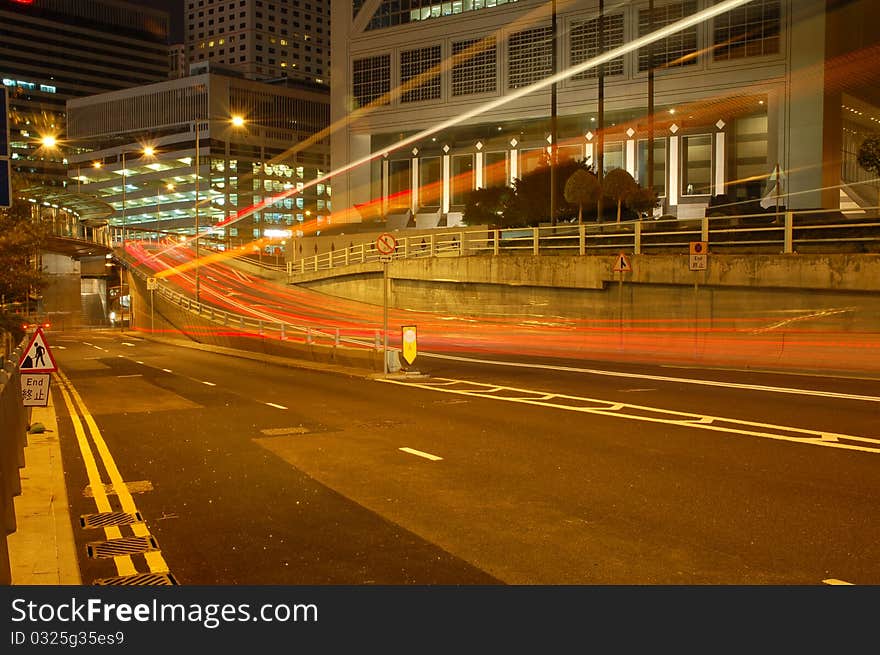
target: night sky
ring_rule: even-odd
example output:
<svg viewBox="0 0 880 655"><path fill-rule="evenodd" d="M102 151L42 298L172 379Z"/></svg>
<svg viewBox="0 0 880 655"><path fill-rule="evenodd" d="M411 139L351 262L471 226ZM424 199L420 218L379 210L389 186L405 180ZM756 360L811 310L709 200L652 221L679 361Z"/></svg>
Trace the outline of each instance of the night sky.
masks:
<svg viewBox="0 0 880 655"><path fill-rule="evenodd" d="M184 35L183 22L184 0L126 0L131 3L165 11L169 13L170 19L170 42L173 43L183 42Z"/></svg>

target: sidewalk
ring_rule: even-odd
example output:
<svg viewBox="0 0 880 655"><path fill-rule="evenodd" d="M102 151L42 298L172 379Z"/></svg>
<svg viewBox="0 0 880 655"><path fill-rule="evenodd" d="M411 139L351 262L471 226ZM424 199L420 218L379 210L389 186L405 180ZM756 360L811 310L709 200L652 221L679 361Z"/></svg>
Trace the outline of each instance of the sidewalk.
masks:
<svg viewBox="0 0 880 655"><path fill-rule="evenodd" d="M28 446L24 449L25 467L19 470L21 481L22 493L14 499L17 530L7 537L13 585L82 585L71 522L63 469L55 408L50 394L49 407L32 407L31 425L42 424L46 428L45 432L28 435Z"/></svg>

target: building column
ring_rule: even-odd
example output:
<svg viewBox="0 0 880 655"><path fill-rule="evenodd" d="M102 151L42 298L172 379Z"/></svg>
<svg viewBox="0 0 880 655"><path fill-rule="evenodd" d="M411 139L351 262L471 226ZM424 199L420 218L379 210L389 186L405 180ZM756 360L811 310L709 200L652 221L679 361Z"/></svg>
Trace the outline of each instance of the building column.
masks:
<svg viewBox="0 0 880 655"><path fill-rule="evenodd" d="M518 176L518 152L515 146L517 141L514 139L511 144L514 146L509 152L510 161L509 164L509 174L508 185L512 186L515 180Z"/></svg>
<svg viewBox="0 0 880 655"><path fill-rule="evenodd" d="M725 193L725 182L726 176L725 172L726 164L726 150L725 146L726 140L726 135L724 131L718 131L715 136L714 169L715 176L714 183L714 195L721 195ZM723 124L721 120L719 124Z"/></svg>
<svg viewBox="0 0 880 655"><path fill-rule="evenodd" d="M680 138L676 136L669 136L669 167L667 197L670 208L678 205L679 181L679 146Z"/></svg>
<svg viewBox="0 0 880 655"><path fill-rule="evenodd" d="M634 134L631 128L627 134L631 137L626 140L625 149L625 169L634 179L636 175L636 141L632 137L631 131Z"/></svg>
<svg viewBox="0 0 880 655"><path fill-rule="evenodd" d="M389 196L390 190L389 186L390 182L389 175L389 163L387 156L381 160L382 191L382 214L387 216L389 205Z"/></svg>
<svg viewBox="0 0 880 655"><path fill-rule="evenodd" d="M442 185L441 208L441 213L449 213L451 193L451 181L450 177L451 157L447 154L442 155ZM444 150L448 150L448 146L444 146Z"/></svg>
<svg viewBox="0 0 880 655"><path fill-rule="evenodd" d="M417 213L419 205L419 160L417 156L414 156L411 160L411 204L410 208L413 214Z"/></svg>
<svg viewBox="0 0 880 655"><path fill-rule="evenodd" d="M481 149L483 145L478 142L477 147L477 151L475 155L475 189L483 188L484 180L484 155Z"/></svg>

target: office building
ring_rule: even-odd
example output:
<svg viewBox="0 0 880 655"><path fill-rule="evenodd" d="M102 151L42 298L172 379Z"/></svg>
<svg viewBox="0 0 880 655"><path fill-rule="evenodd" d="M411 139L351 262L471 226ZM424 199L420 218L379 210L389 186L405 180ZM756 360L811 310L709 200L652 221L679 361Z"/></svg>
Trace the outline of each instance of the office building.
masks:
<svg viewBox="0 0 880 655"><path fill-rule="evenodd" d="M553 74L554 48L557 70L565 76L557 82L557 156L597 163L601 152L604 170L627 169L642 185L648 185L648 142L653 134L654 185L663 203L656 213L700 217L718 195L735 202L759 200L767 194L777 167L782 176L779 203L791 208L832 208L844 203L877 205L877 189L854 162L859 139L880 125L877 22L880 4L867 0L755 0L631 50L626 45L717 5L714 0L654 0L651 14L647 0L608 3L600 16L598 0L557 0L555 17L550 2L531 0L463 0L459 2L358 0L333 5L332 123L341 126L331 136L332 166L372 158L369 164L334 176L335 207L340 220L363 220L356 207L374 200L385 213L404 208L415 212L462 210L470 189L510 183L536 167L552 141L551 85L523 92ZM619 53L603 65L604 127L599 104L599 68L588 64L595 56L616 49ZM653 120L649 120L648 71L653 70Z"/></svg>
<svg viewBox="0 0 880 655"><path fill-rule="evenodd" d="M192 64L208 61L236 69L249 79L264 80L279 78L310 81L319 84L327 84L330 73L330 0L184 0L187 61Z"/></svg>
<svg viewBox="0 0 880 655"><path fill-rule="evenodd" d="M131 87L166 79L168 75L168 53L167 40L169 19L167 13L116 0L0 0L0 77L10 96L10 134L13 170L39 183L60 184L66 179L65 159L68 150L41 148L40 139L48 135L63 137L65 133L65 104L68 99Z"/></svg>
<svg viewBox="0 0 880 655"><path fill-rule="evenodd" d="M108 220L112 226L124 226L131 239L199 234L218 249L268 237L277 238L277 245L306 222L321 223L330 209L330 184L314 183L329 170L329 144L323 131L329 121L329 94L325 88L291 82L270 84L245 79L211 64L202 64L202 73L175 80L72 100L68 104L70 136L92 145L90 150L71 157L70 175L85 193L92 194L111 205L115 211ZM235 117L242 119L238 126L231 122Z"/></svg>

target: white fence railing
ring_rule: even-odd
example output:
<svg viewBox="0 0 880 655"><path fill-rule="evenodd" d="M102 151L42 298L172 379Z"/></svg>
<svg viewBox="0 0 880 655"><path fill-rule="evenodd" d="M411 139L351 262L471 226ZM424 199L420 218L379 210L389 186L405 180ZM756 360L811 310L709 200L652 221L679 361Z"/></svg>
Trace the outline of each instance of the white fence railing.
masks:
<svg viewBox="0 0 880 655"><path fill-rule="evenodd" d="M561 224L554 226L500 229L481 227L407 236L396 233L397 247L391 255L392 260L427 257L515 254L548 255L564 253L581 255L626 252L638 255L643 253L687 250L691 241L702 241L717 249L736 248L740 251L765 252L776 245L779 253L793 253L805 247L831 252L862 247L866 244L880 245L880 207L845 213L826 210L668 220L635 221L619 223ZM373 242L321 253L287 263L288 276L335 269L351 265L382 261Z"/></svg>

